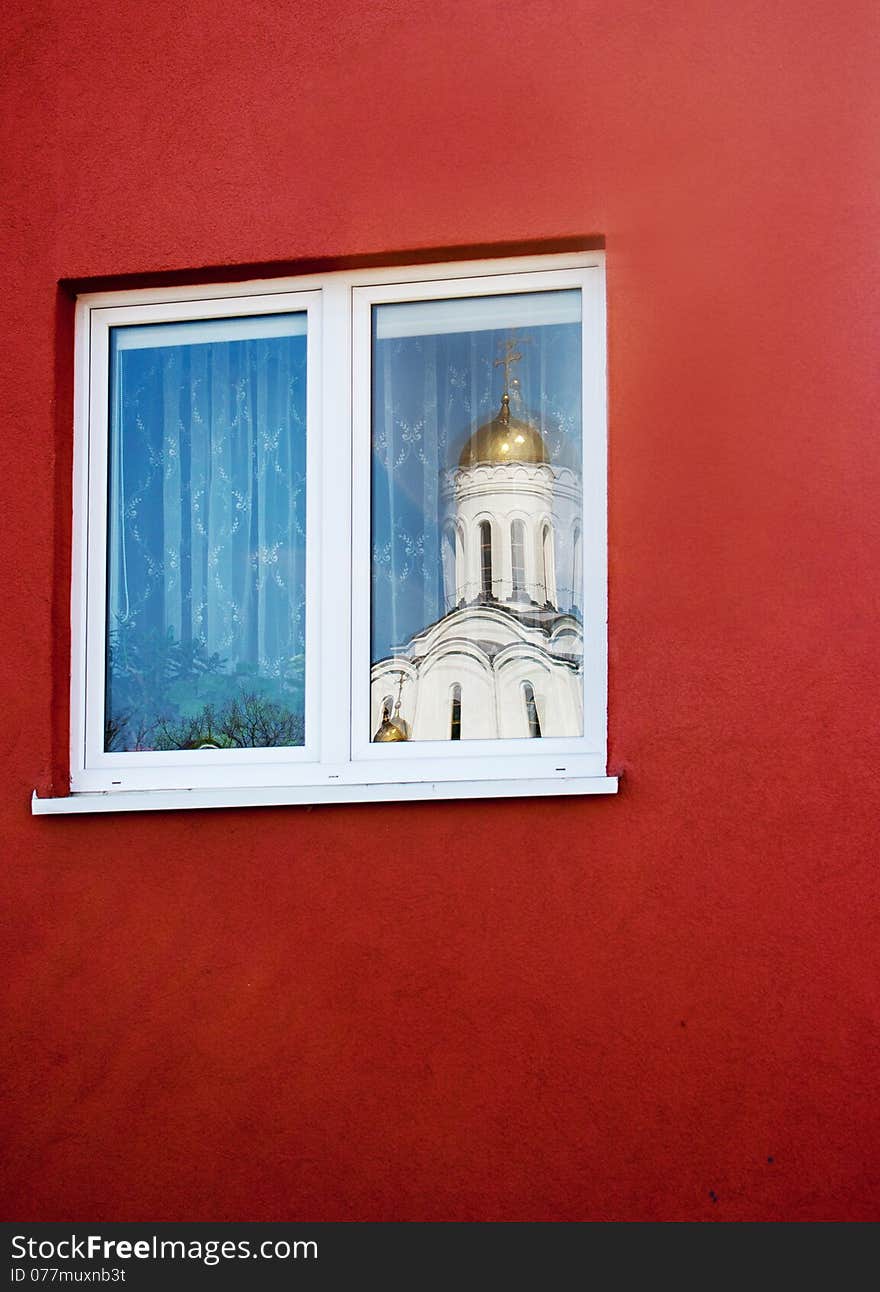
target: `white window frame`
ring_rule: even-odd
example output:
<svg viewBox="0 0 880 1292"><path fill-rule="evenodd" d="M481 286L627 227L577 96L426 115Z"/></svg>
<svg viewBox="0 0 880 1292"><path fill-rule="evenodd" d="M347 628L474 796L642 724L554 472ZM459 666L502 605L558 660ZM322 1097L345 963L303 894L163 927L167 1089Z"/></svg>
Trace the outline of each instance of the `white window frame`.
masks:
<svg viewBox="0 0 880 1292"><path fill-rule="evenodd" d="M617 779L606 775L607 677L607 468L604 256L593 252L491 261L446 263L217 285L87 294L78 299L76 317L71 652L70 797L32 800L37 813L280 803L605 793L616 791ZM584 736L541 739L539 753L529 740L424 741L374 745L369 730L370 632L371 312L374 304L573 288L582 290L584 408L582 552L584 624ZM127 324L241 317L307 310L306 657L306 745L298 748L108 753L103 750L108 481L109 328Z"/></svg>

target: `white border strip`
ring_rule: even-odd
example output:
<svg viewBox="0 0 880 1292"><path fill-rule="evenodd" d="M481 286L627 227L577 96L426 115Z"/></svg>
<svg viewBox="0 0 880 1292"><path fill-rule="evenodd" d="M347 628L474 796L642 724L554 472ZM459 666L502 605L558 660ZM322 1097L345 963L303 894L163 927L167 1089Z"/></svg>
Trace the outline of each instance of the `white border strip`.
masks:
<svg viewBox="0 0 880 1292"><path fill-rule="evenodd" d="M31 802L32 815L60 815L135 811L380 802L457 799L530 797L617 794L618 777L601 777L518 781L512 780L359 784L355 785L262 787L249 789L214 789L81 793L67 797L39 798L34 790Z"/></svg>

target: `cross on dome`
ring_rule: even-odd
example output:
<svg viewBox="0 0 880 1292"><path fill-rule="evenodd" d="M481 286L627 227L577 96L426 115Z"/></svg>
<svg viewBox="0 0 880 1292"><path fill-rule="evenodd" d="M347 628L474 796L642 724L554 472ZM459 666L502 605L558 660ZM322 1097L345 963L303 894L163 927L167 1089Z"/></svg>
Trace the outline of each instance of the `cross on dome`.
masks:
<svg viewBox="0 0 880 1292"><path fill-rule="evenodd" d="M509 397L510 389L510 369L523 358L523 354L516 348L520 341L514 332L507 340L501 343L503 350L502 356L494 361L494 367L504 366L504 387L503 394ZM531 338L525 337L523 341L527 341Z"/></svg>

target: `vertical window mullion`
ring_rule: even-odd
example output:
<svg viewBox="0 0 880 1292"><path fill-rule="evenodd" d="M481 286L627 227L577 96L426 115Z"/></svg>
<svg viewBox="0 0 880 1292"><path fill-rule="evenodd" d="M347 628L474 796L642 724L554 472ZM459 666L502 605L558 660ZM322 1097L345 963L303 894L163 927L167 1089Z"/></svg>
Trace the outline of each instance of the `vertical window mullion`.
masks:
<svg viewBox="0 0 880 1292"><path fill-rule="evenodd" d="M86 656L84 661L85 759L87 766L103 750L104 724L106 613L106 596L108 561L108 479L107 460L110 362L109 355L109 330L99 312L91 310L89 318L89 396L88 419L90 429L86 464L88 509L80 531L87 551L84 578L86 586Z"/></svg>
<svg viewBox="0 0 880 1292"><path fill-rule="evenodd" d="M318 462L320 507L319 550L316 554L318 597L316 608L320 614L320 762L325 765L347 764L351 756L352 656L358 615L354 606L352 486L353 457L351 368L352 364L351 288L346 281L329 280L322 291L321 373L322 411Z"/></svg>

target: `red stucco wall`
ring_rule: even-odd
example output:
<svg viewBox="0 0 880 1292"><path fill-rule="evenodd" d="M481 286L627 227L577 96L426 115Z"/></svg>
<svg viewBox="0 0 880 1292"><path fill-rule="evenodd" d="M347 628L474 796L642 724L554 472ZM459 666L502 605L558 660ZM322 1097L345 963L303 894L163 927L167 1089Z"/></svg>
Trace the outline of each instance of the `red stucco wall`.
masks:
<svg viewBox="0 0 880 1292"><path fill-rule="evenodd" d="M877 4L509 0L257 3L63 1L6 6L7 79L0 117L6 137L2 474L2 877L7 899L1 973L7 1003L6 1214L23 1219L852 1219L877 1217L878 549ZM31 819L28 795L64 784L72 313L58 281L261 265L605 234L608 258L611 474L611 769L625 772L619 798Z"/></svg>

